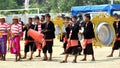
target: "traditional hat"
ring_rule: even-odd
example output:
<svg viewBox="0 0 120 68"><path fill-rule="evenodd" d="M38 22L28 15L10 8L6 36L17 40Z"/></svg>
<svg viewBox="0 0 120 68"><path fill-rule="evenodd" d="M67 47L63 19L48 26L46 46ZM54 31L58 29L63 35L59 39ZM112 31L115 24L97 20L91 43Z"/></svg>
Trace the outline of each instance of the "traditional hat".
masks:
<svg viewBox="0 0 120 68"><path fill-rule="evenodd" d="M66 14L65 17L70 17L70 15L68 14Z"/></svg>
<svg viewBox="0 0 120 68"><path fill-rule="evenodd" d="M18 16L14 16L12 19L15 20L20 18Z"/></svg>
<svg viewBox="0 0 120 68"><path fill-rule="evenodd" d="M0 15L0 19L7 18L3 15Z"/></svg>

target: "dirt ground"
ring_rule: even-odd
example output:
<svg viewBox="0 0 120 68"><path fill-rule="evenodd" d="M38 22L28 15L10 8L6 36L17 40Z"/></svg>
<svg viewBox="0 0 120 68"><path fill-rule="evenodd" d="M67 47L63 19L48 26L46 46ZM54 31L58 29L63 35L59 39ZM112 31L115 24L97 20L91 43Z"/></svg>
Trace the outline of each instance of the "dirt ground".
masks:
<svg viewBox="0 0 120 68"><path fill-rule="evenodd" d="M109 53L110 55L111 47L105 47L99 48L101 47L95 48L94 47L95 57L96 61L91 61L91 56L87 56L87 61L80 61L83 57L83 55L78 56L77 62L79 63L72 63L72 61L74 57L71 54L68 59L68 63L60 63L60 60L61 62L64 58L64 55L59 55L63 52L62 43L61 43L58 41L54 41L53 54L53 61L42 61L43 57L43 55L41 52L41 56L40 58L34 57L36 56L38 52L35 53L34 56L33 60L29 61L31 60L28 60L30 52L29 54L28 52L28 56L27 59L17 62L15 62L15 56L11 54L8 52L7 54L6 61L1 61L0 59L0 68L120 68L120 57L118 57L119 51L115 51L114 56L115 57L110 58L106 57ZM24 43L25 42L21 41L21 53L23 57L24 51L23 53L24 49Z"/></svg>

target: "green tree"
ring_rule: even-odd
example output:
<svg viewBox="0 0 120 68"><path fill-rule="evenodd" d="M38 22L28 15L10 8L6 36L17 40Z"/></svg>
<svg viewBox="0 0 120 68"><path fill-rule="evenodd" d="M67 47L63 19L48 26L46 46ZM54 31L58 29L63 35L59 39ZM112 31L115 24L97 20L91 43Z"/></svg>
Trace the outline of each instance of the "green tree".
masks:
<svg viewBox="0 0 120 68"><path fill-rule="evenodd" d="M39 8L40 9L40 13L46 13L53 12L51 13L64 12L70 12L71 11L71 7L74 6L78 6L93 5L97 5L106 4L110 4L110 0L30 0L30 5L29 3L31 9L32 8ZM0 0L0 10L15 9L21 9L22 8L23 10L24 6L24 1L26 0ZM116 4L119 4L120 2L120 0L114 0L115 5Z"/></svg>
<svg viewBox="0 0 120 68"><path fill-rule="evenodd" d="M0 0L0 10L13 9L19 8L18 7L18 6L15 0Z"/></svg>

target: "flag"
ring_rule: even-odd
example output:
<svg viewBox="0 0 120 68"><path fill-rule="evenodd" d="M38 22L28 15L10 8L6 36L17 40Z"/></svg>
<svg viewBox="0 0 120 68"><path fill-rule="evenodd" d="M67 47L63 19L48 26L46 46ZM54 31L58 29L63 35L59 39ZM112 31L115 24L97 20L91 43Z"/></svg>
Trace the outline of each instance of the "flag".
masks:
<svg viewBox="0 0 120 68"><path fill-rule="evenodd" d="M29 7L29 0L25 0L25 9L28 9Z"/></svg>

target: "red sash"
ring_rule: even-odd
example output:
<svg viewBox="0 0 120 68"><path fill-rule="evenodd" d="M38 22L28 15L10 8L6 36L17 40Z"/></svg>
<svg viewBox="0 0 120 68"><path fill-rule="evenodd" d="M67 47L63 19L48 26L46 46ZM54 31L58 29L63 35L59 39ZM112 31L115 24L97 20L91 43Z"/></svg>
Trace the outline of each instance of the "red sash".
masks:
<svg viewBox="0 0 120 68"><path fill-rule="evenodd" d="M67 48L68 50L69 47L78 46L78 40L72 40L68 39Z"/></svg>
<svg viewBox="0 0 120 68"><path fill-rule="evenodd" d="M30 42L35 42L31 40L25 40L25 44L24 42L25 46Z"/></svg>
<svg viewBox="0 0 120 68"><path fill-rule="evenodd" d="M53 41L53 39L45 39L45 41Z"/></svg>
<svg viewBox="0 0 120 68"><path fill-rule="evenodd" d="M114 40L119 41L120 41L120 38L117 38Z"/></svg>
<svg viewBox="0 0 120 68"><path fill-rule="evenodd" d="M92 43L92 39L84 39L82 43L82 48L85 49L87 45L88 44Z"/></svg>
<svg viewBox="0 0 120 68"><path fill-rule="evenodd" d="M63 39L63 43L64 43L68 40L67 39L65 36Z"/></svg>

